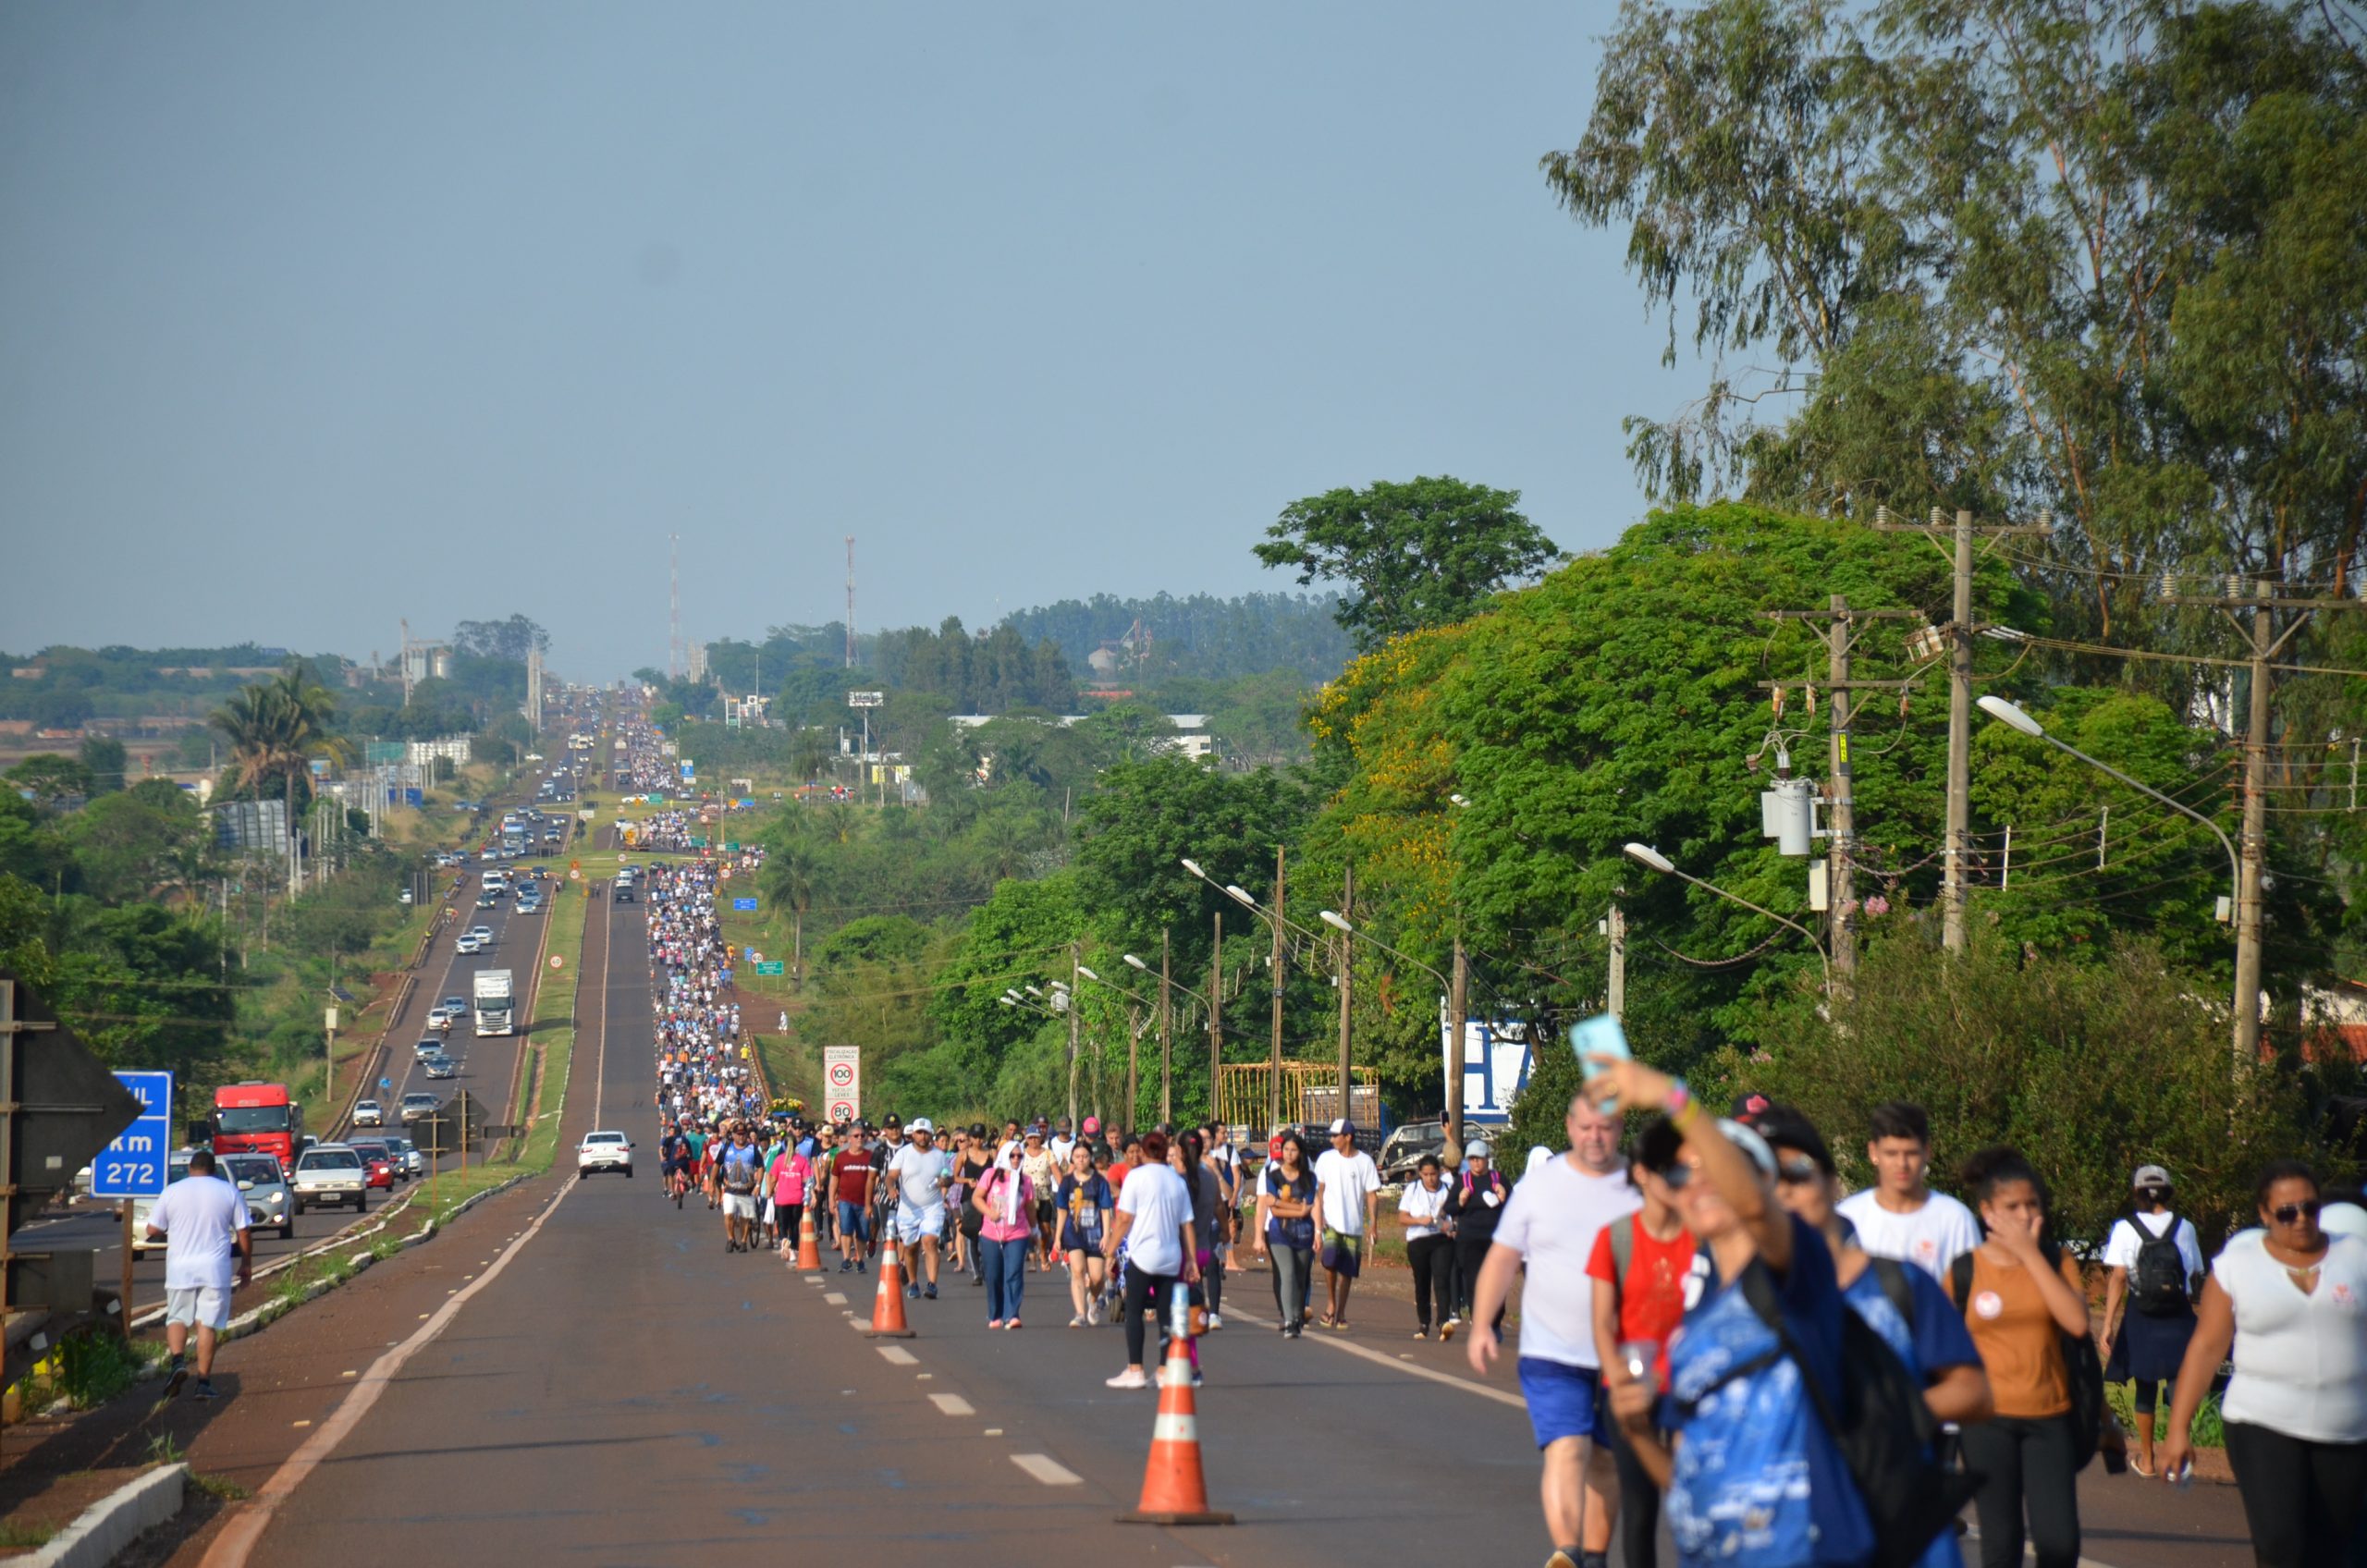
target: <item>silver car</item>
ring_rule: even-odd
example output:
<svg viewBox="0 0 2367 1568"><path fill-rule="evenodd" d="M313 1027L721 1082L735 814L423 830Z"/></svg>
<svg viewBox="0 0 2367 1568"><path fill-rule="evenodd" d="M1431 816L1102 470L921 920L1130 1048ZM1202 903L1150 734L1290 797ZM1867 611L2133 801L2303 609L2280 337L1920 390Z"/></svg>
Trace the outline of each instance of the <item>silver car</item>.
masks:
<svg viewBox="0 0 2367 1568"><path fill-rule="evenodd" d="M222 1175L235 1182L248 1205L250 1226L256 1230L273 1230L282 1239L293 1238L294 1194L276 1158L269 1155L234 1154L222 1157Z"/></svg>

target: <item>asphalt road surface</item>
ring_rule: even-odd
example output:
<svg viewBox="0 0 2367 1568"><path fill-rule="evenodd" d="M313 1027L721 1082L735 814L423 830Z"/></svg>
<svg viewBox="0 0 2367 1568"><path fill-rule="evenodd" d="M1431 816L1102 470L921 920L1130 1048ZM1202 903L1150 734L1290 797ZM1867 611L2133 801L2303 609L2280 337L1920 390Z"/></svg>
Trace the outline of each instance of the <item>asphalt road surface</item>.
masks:
<svg viewBox="0 0 2367 1568"><path fill-rule="evenodd" d="M509 967L521 995L516 1015L522 1030L543 972L535 962L548 913L520 916L509 897L497 909L476 910L477 869L473 862L455 900L459 921L435 937L411 996L388 1030L385 1074L394 1082L391 1090L370 1092L386 1109L388 1133L399 1133L398 1109L402 1094L425 1090L444 1100L463 1088L505 1115L522 1035L475 1037L467 1023L456 1027L444 1042L460 1072L456 1079L430 1080L416 1058L415 1042L434 1035L425 1023L428 1011L444 995L473 995L473 974L481 969ZM104 1284L119 1279L122 1230L118 1204L85 1199L18 1232L21 1250L94 1251L93 1278ZM256 1266L320 1242L362 1219L348 1209L312 1209L293 1219L291 1239L261 1231L254 1235ZM133 1270L134 1315L163 1304L164 1252L156 1247L139 1256ZM462 956L453 949L454 935L480 924L493 928L496 942L481 955ZM374 1211L410 1189L399 1181L392 1191L372 1190L366 1210ZM315 1125L312 1131L327 1137L343 1130ZM183 1109L183 1121L203 1113Z"/></svg>

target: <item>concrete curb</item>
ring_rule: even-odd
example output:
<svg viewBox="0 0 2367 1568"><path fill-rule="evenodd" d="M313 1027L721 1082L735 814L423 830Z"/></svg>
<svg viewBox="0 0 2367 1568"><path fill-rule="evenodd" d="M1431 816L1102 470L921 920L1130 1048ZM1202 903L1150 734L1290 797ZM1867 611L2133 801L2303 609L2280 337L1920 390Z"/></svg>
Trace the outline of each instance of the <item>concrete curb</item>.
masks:
<svg viewBox="0 0 2367 1568"><path fill-rule="evenodd" d="M105 1568L140 1536L178 1514L186 1498L187 1464L174 1464L145 1473L83 1511L74 1522L38 1550L18 1561L31 1568Z"/></svg>

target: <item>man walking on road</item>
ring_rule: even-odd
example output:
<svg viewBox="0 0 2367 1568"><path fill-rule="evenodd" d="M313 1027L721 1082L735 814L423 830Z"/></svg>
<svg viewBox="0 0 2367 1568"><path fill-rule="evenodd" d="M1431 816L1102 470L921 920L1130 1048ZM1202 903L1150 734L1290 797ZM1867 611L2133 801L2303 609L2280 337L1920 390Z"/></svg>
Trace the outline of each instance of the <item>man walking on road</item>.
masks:
<svg viewBox="0 0 2367 1568"><path fill-rule="evenodd" d="M734 1122L730 1132L730 1140L718 1158L717 1174L726 1222L728 1253L742 1253L754 1250L757 1217L757 1193L761 1166L759 1151L754 1146L746 1122Z"/></svg>
<svg viewBox="0 0 2367 1568"><path fill-rule="evenodd" d="M1867 1254L1914 1264L1945 1285L1954 1259L1981 1244L1983 1232L1968 1208L1956 1198L1932 1191L1926 1181L1932 1144L1928 1115L1921 1106L1890 1101L1873 1108L1867 1153L1877 1175L1876 1184L1842 1201L1838 1211L1856 1227L1858 1243Z"/></svg>
<svg viewBox="0 0 2367 1568"><path fill-rule="evenodd" d="M220 1331L227 1326L232 1289L251 1282L251 1243L246 1203L234 1184L217 1177L215 1155L202 1148L190 1158L188 1177L168 1186L150 1214L146 1229L148 1239L166 1241L166 1340L170 1359L165 1398L176 1396L188 1377L183 1356L192 1323L197 1334L198 1399L217 1398L210 1376Z"/></svg>
<svg viewBox="0 0 2367 1568"><path fill-rule="evenodd" d="M1473 1370L1484 1377L1500 1351L1496 1322L1517 1272L1526 1266L1517 1372L1543 1461L1540 1499L1554 1550L1547 1568L1605 1568L1612 1537L1613 1477L1601 1475L1593 1440L1605 1416L1600 1399L1600 1366L1594 1335L1593 1284L1587 1270L1600 1235L1613 1222L1643 1207L1618 1145L1619 1122L1580 1096L1572 1098L1564 1120L1570 1151L1540 1165L1514 1188L1478 1274L1468 1355Z"/></svg>
<svg viewBox="0 0 2367 1568"><path fill-rule="evenodd" d="M1328 1311L1318 1319L1320 1326L1341 1331L1348 1329L1347 1305L1367 1240L1377 1224L1380 1175L1372 1158L1355 1147L1354 1123L1343 1118L1331 1123L1331 1146L1314 1163L1321 1259L1328 1273Z"/></svg>
<svg viewBox="0 0 2367 1568"><path fill-rule="evenodd" d="M951 1161L935 1144L933 1122L922 1116L912 1122L909 1139L892 1156L886 1170L897 1185L899 1202L894 1212L895 1242L901 1252L908 1296L923 1294L922 1266L926 1268L926 1296L937 1299L941 1241L945 1228L945 1191L951 1179Z"/></svg>
<svg viewBox="0 0 2367 1568"><path fill-rule="evenodd" d="M859 1129L849 1127L844 1133L841 1145L832 1168L838 1239L842 1256L840 1272L867 1273L867 1243L870 1237L869 1215L877 1171Z"/></svg>

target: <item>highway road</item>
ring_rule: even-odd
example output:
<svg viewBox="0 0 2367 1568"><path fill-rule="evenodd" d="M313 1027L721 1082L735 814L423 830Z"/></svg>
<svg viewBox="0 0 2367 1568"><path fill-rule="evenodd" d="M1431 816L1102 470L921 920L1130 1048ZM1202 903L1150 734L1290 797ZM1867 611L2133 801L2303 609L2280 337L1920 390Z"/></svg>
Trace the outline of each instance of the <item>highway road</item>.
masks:
<svg viewBox="0 0 2367 1568"><path fill-rule="evenodd" d="M325 1324L233 1343L223 1362L235 1394L191 1449L193 1464L259 1493L172 1558L208 1568L300 1568L350 1557L357 1541L391 1562L705 1563L747 1552L876 1556L946 1549L976 1564L1244 1564L1543 1561L1533 1444L1508 1368L1493 1384L1472 1379L1455 1345L1412 1344L1378 1311L1354 1335L1284 1341L1273 1333L1261 1277L1235 1280L1225 1331L1208 1339L1197 1416L1213 1505L1238 1515L1236 1527L1192 1530L1116 1524L1138 1500L1156 1397L1103 1387L1123 1358L1117 1329L1070 1330L1061 1275L1030 1274L1026 1330L989 1333L981 1292L956 1281L938 1301L909 1304L916 1339L876 1343L856 1331L871 1307L869 1279L797 1276L773 1256L726 1254L719 1221L694 1200L679 1212L642 1179L551 1180L521 1192L478 1237L460 1226L409 1266L369 1274L339 1297L353 1353L305 1345ZM619 1125L649 1149L653 1077L642 908L600 904L586 945L578 1049L565 1132ZM2087 1562L2109 1568L2231 1568L2250 1559L2232 1491L2201 1486L2188 1495L2095 1472L2083 1478Z"/></svg>
<svg viewBox="0 0 2367 1568"><path fill-rule="evenodd" d="M462 1088L505 1112L523 1034L478 1039L465 1023L448 1036L448 1052L461 1069L455 1080L430 1080L417 1060L414 1043L434 1034L426 1025L427 1012L446 995L472 995L473 974L480 969L509 967L521 992L517 1015L522 1032L543 972L535 962L548 913L520 915L508 897L495 909L477 911L478 868L472 861L455 900L458 923L437 935L410 996L387 1032L386 1076L394 1083L390 1092L373 1092L387 1111L388 1132L399 1133L396 1111L403 1093L429 1090L444 1100ZM121 1226L118 1205L85 1199L18 1232L22 1250L91 1250L98 1254L92 1278L103 1282L119 1279ZM325 1240L358 1220L350 1210L311 1210L294 1219L292 1239L264 1231L255 1236L257 1267ZM163 1303L164 1254L156 1248L136 1259L133 1275L134 1315ZM456 933L482 924L495 931L495 945L477 956L460 955L453 947ZM393 1192L373 1191L364 1216L408 1191L409 1183L399 1182ZM324 1127L319 1109L308 1107L311 1130L323 1136L342 1133L342 1127ZM203 1111L183 1107L179 1120L189 1121ZM341 1107L348 1097L341 1088L335 1102Z"/></svg>

